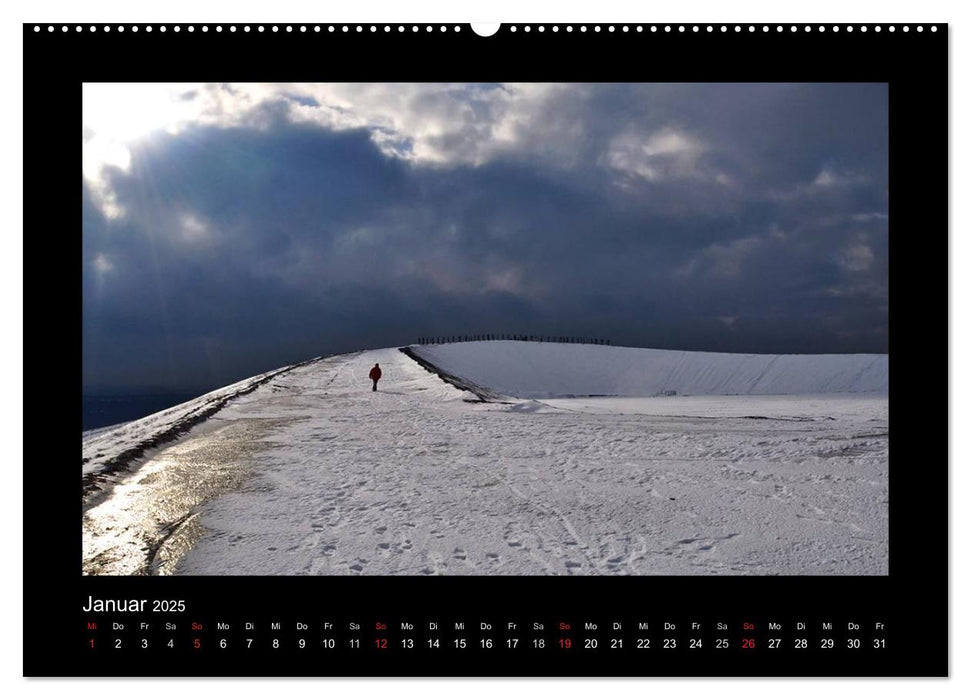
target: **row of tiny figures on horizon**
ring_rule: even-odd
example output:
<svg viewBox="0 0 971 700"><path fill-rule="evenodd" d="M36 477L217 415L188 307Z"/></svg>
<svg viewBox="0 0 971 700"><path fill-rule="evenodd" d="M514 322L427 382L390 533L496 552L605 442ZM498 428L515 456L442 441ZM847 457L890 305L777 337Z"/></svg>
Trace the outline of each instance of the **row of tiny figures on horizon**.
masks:
<svg viewBox="0 0 971 700"><path fill-rule="evenodd" d="M505 340L532 342L607 345L611 345L611 340L600 338L588 338L569 336L559 336L516 334L474 334L470 335L458 335L419 337L418 344L423 345L482 341Z"/></svg>

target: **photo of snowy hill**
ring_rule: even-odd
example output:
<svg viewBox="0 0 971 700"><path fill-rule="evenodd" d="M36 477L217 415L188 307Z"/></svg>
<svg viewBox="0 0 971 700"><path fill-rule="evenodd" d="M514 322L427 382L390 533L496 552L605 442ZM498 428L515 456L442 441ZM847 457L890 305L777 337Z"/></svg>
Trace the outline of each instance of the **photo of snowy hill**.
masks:
<svg viewBox="0 0 971 700"><path fill-rule="evenodd" d="M395 348L331 357L286 371L228 404L176 442L156 450L132 472L112 479L107 497L92 499L84 520L86 574L537 575L886 574L887 553L887 356L745 356L679 353L665 364L666 352L632 348L496 341L409 348L461 380L464 366L484 367L471 381L504 396L490 403L445 381ZM164 412L85 441L85 452L127 449L126 436L167 426ZM591 382L632 389L622 396L581 396ZM380 392L370 392L366 373L377 362L385 370ZM677 395L636 392L651 384L655 371ZM733 389L733 393L694 393L699 383ZM523 392L511 390L526 372L538 381ZM578 373L581 360L596 370L591 377ZM804 393L769 393L795 385ZM173 413L194 411L189 403Z"/></svg>
<svg viewBox="0 0 971 700"><path fill-rule="evenodd" d="M888 84L882 83L87 83L82 86L81 569L85 575L474 576L886 576L889 564L890 436Z"/></svg>

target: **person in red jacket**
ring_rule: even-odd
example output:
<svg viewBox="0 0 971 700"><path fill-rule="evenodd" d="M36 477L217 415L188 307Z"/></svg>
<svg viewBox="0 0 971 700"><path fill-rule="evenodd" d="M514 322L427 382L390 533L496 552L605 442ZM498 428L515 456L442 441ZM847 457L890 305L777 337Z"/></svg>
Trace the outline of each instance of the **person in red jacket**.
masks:
<svg viewBox="0 0 971 700"><path fill-rule="evenodd" d="M380 368L378 363L375 363L374 367L370 370L369 374L369 378L373 381L372 391L376 391L378 381L382 375L382 371Z"/></svg>

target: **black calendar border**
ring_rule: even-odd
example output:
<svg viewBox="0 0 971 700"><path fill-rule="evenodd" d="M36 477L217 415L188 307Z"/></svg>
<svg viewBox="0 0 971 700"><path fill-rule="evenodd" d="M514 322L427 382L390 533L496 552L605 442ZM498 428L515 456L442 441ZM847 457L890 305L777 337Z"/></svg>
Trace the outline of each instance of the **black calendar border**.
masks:
<svg viewBox="0 0 971 700"><path fill-rule="evenodd" d="M923 676L948 674L948 431L944 429L928 444L925 425L947 425L949 396L946 333L948 306L948 25L909 25L853 27L790 25L707 31L707 25L628 26L592 25L511 31L505 26L492 38L477 37L468 26L385 32L370 25L300 30L300 25L266 24L264 31L183 25L110 31L24 24L24 675L138 675L413 675L854 676ZM282 81L309 81L880 82L890 84L890 425L890 575L874 577L281 577L87 578L80 576L80 482L59 477L78 463L81 378L80 98L82 81ZM852 660L843 656L815 659L811 667L787 656L765 663L733 657L702 665L680 656L663 662L593 657L455 657L445 665L421 658L342 658L338 665L296 663L289 657L205 659L162 665L155 659L95 663L81 654L79 608L88 596L187 599L189 614L331 615L339 619L463 618L572 620L671 616L709 620L863 616L887 621L891 643L886 654Z"/></svg>

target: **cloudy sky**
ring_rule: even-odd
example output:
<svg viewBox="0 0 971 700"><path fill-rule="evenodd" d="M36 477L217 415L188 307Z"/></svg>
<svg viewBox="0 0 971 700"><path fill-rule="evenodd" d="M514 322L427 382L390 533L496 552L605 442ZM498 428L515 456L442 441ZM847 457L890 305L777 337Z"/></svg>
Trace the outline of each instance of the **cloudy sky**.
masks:
<svg viewBox="0 0 971 700"><path fill-rule="evenodd" d="M887 352L888 111L886 85L806 84L332 84L214 85L88 84L83 89L83 379L86 390L203 390L313 355L411 343L421 335L502 332L610 337L615 344L666 348L754 352Z"/></svg>

